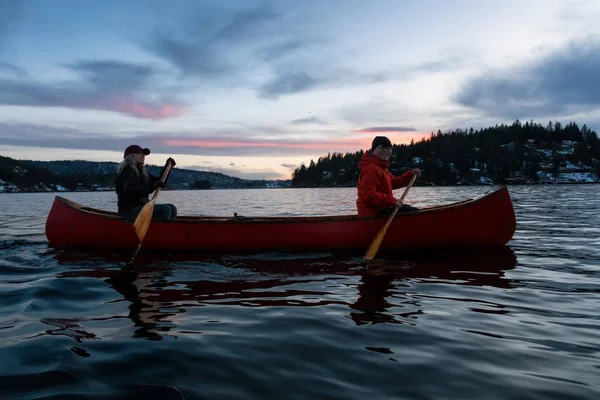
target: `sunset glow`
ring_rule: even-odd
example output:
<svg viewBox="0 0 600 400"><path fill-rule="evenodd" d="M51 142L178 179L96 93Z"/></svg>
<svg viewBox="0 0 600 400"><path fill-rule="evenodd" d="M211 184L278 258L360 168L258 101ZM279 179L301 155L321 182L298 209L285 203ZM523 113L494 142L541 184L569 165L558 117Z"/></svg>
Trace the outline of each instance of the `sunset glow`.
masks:
<svg viewBox="0 0 600 400"><path fill-rule="evenodd" d="M115 109L123 113L139 118L155 120L174 118L183 115L184 111L183 108L174 105L168 104L156 106L147 106L142 104L136 103L115 102Z"/></svg>
<svg viewBox="0 0 600 400"><path fill-rule="evenodd" d="M349 151L355 151L360 150L360 147L365 145L366 140L353 140L337 141L333 142L327 141L323 141L311 143L299 142L270 142L264 141L260 142L224 141L186 140L167 140L163 143L167 145L177 147L196 147L219 148L251 147L260 148L288 148L299 149L318 150L331 151L335 149L345 149Z"/></svg>
<svg viewBox="0 0 600 400"><path fill-rule="evenodd" d="M216 148L234 148L238 147L261 148L283 148L294 149L321 150L325 152L342 151L353 152L370 148L374 136L379 135L384 135L386 132L380 132L376 134L371 134L362 138L350 138L334 141L330 141L324 140L316 142L286 141L287 142L275 141L224 141L201 140L177 139L168 139L164 141L164 144L175 147L193 147ZM398 135L397 132L389 132L392 134L387 135L394 144L408 144L413 140L416 142L430 135L426 133L412 132L408 134Z"/></svg>

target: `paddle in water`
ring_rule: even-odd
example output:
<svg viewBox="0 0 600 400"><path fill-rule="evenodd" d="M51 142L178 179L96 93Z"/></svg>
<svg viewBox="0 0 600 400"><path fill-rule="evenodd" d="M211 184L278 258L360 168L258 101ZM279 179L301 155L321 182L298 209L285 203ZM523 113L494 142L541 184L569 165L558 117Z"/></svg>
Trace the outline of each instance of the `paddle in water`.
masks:
<svg viewBox="0 0 600 400"><path fill-rule="evenodd" d="M394 217L399 209L399 206L395 206L393 211L391 215L388 219L386 223L383 227L378 233L372 242L366 253L362 259L368 260L372 260L374 258L378 251L385 235ZM418 176L414 174L410 182L404 192L400 200L403 202L408 193L409 190Z"/></svg>
<svg viewBox="0 0 600 400"><path fill-rule="evenodd" d="M138 247L131 260L132 262L140 250L144 239L149 228L152 218L156 200L161 190L159 185L154 192L152 199L147 203L144 206L136 218L133 225L134 232L139 242ZM173 164L169 158L164 171L160 179L161 182L165 183Z"/></svg>

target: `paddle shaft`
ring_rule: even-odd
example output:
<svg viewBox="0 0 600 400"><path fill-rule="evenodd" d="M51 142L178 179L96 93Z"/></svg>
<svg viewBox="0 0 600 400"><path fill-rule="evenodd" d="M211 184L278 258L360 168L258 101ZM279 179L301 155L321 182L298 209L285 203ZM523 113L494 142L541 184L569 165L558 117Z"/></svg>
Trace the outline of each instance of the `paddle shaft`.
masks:
<svg viewBox="0 0 600 400"><path fill-rule="evenodd" d="M172 167L171 161L167 163L165 170L162 175L160 179L161 182L165 183L168 176L169 176L170 170ZM156 189L151 200L151 201L155 201L158 195L162 188L160 186L156 188Z"/></svg>
<svg viewBox="0 0 600 400"><path fill-rule="evenodd" d="M144 206L136 218L133 225L135 233L141 246L141 244L147 232L152 218L154 206L157 198L162 188L159 185L154 192L152 199L147 203ZM166 179L169 174L172 165L170 161L168 161L164 172L161 177L160 181L164 183Z"/></svg>
<svg viewBox="0 0 600 400"><path fill-rule="evenodd" d="M372 242L365 255L363 258L366 260L372 260L377 253L379 249L387 230L400 207L399 206L395 206L393 211L386 223L378 233ZM407 195L409 190L418 176L414 174L410 182L401 197L400 201L403 202Z"/></svg>

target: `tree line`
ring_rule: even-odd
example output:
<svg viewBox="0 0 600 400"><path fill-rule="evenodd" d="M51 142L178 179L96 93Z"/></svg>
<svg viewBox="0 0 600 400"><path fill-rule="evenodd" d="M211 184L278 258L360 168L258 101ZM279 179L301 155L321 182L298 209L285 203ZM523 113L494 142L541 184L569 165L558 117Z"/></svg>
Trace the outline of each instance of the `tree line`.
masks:
<svg viewBox="0 0 600 400"><path fill-rule="evenodd" d="M390 171L396 175L412 168L421 168L423 175L419 183L440 185L474 183L531 183L538 182L548 175L556 177L565 170L600 173L600 143L596 132L584 125L580 127L574 122L563 125L559 122L549 122L545 125L532 121L522 122L518 120L509 125L503 124L485 128L456 129L443 133L439 130L426 138L409 144L393 145L393 152L389 165ZM355 185L359 175L358 165L365 152L361 150L353 153L331 153L296 169L292 175L292 187L343 186Z"/></svg>

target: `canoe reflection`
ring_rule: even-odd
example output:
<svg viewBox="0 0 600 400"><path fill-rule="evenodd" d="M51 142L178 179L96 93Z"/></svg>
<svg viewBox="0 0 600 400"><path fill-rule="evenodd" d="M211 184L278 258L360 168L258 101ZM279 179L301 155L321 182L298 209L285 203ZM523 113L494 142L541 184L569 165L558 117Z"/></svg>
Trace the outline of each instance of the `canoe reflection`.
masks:
<svg viewBox="0 0 600 400"><path fill-rule="evenodd" d="M135 325L134 337L159 340L166 335L177 334L177 316L191 307L210 305L256 307L310 307L330 305L342 305L349 308L349 316L356 324L379 323L409 323L421 313L418 299L408 298L402 300L405 305L399 307L397 296L402 297L402 287L410 281L510 288L512 283L504 275L505 271L515 268L517 260L512 250L504 245L477 250L436 252L394 255L369 263L362 260L359 255L344 253L258 253L239 253L228 255L211 253L153 254L141 254L134 266L126 265L130 253L97 254L65 252L58 250L52 255L58 262L69 266L70 270L61 274L61 277L100 277L129 302L129 317ZM344 280L344 291L353 286L357 288L357 298L353 301L340 300L346 297L336 295L334 287L339 280ZM407 312L398 314L398 309L406 305Z"/></svg>

